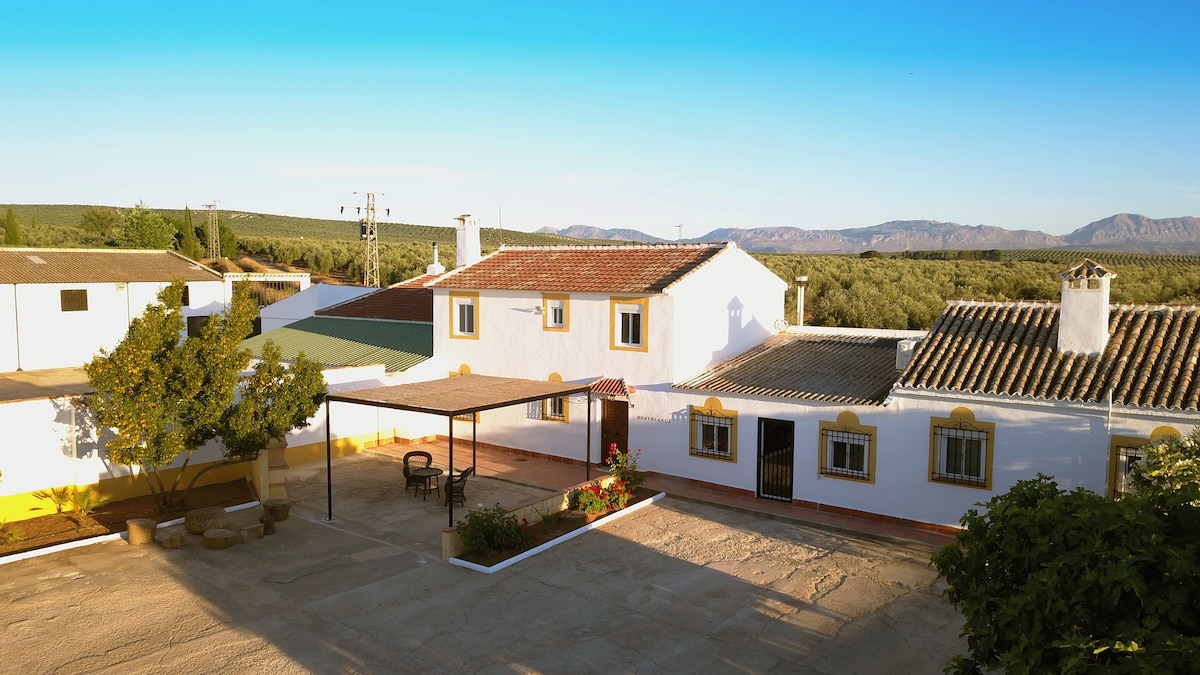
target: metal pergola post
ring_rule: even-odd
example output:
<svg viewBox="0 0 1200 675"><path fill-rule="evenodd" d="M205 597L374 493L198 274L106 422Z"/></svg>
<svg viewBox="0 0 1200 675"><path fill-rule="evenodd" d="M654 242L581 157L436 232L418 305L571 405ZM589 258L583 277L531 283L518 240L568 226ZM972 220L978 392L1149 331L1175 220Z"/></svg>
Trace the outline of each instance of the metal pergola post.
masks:
<svg viewBox="0 0 1200 675"><path fill-rule="evenodd" d="M367 389L349 393L329 394L325 398L327 499L327 520L332 521L332 444L331 399L346 403L447 416L448 422L448 453L449 469L452 479L454 468L454 416L469 413L476 415L481 411L559 396L566 396L586 391L588 408L585 441L585 477L590 479L590 447L592 442L593 402L592 392L589 385L566 387L552 383L465 374L464 378L475 378L483 382L476 387L523 385L517 395L499 395L481 401L477 395L469 408L463 409L455 407L464 403L461 399L445 401L448 394L458 399L461 388L458 378ZM477 421L472 417L472 467L477 473ZM424 389L419 395L406 398L385 392L398 391L402 388ZM447 494L448 526L454 528L453 500ZM453 387L438 386L448 382L453 383ZM431 403L425 401L431 397L436 400Z"/></svg>
<svg viewBox="0 0 1200 675"><path fill-rule="evenodd" d="M592 436L592 408L593 402L590 387L587 393L587 418L585 448L585 482L590 480L590 452Z"/></svg>
<svg viewBox="0 0 1200 675"><path fill-rule="evenodd" d="M452 414L447 416L449 429L448 434L449 442L448 458L449 468L449 482L453 483L454 451L454 415ZM454 524L453 507L454 501L450 492L453 488L448 486L446 498L449 516L448 527L453 528Z"/></svg>
<svg viewBox="0 0 1200 675"><path fill-rule="evenodd" d="M325 405L325 413L327 452L327 502L328 508L327 521L333 521L332 510L332 480L331 443L331 437L330 412L331 402L326 398Z"/></svg>

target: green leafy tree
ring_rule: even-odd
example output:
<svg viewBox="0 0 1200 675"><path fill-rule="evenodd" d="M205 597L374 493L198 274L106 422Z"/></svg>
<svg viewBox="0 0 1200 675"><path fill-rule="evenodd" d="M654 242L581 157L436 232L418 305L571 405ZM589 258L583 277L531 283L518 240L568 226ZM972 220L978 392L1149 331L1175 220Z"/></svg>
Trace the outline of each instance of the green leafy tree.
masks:
<svg viewBox="0 0 1200 675"><path fill-rule="evenodd" d="M81 214L80 227L85 231L106 239L110 238L116 230L120 222L120 215L115 209L102 207L90 207Z"/></svg>
<svg viewBox="0 0 1200 675"><path fill-rule="evenodd" d="M1064 493L1051 478L1039 474L1037 479L1018 482L1010 491L987 502L985 513L972 508L963 518L957 541L936 552L932 561L949 585L946 595L963 612L970 655L954 657L947 671L976 674L985 671L1075 673L1108 672L1193 672L1200 657L1200 509L1190 504L1189 494L1168 490L1144 489L1115 502L1082 488Z"/></svg>
<svg viewBox="0 0 1200 675"><path fill-rule="evenodd" d="M10 246L21 246L21 237L18 223L12 208L8 208L6 213L5 226L5 235L4 244Z"/></svg>
<svg viewBox="0 0 1200 675"><path fill-rule="evenodd" d="M205 251L197 236L191 213L190 208L185 206L184 214L178 228L180 237L179 246L179 251L184 255L194 260L199 260L204 257Z"/></svg>
<svg viewBox="0 0 1200 675"><path fill-rule="evenodd" d="M290 367L283 365L281 349L272 341L268 339L263 346L261 360L254 366L253 373L242 382L239 401L227 409L222 418L220 434L230 457L255 458L274 439L282 440L289 431L309 426L311 418L316 414L327 390L321 364L299 354Z"/></svg>
<svg viewBox="0 0 1200 675"><path fill-rule="evenodd" d="M100 426L112 429L113 435L106 445L110 460L130 466L140 466L162 511L182 504L177 491L194 450L217 435L221 417L232 403L240 376L249 363L250 353L239 345L249 335L258 309L246 291L236 292L226 316L211 315L199 335L180 340L184 325L181 305L184 282L176 281L159 293L158 300L131 322L125 337L111 352L103 350L86 367L90 383L96 393L88 398ZM181 455L185 458L169 485L164 469Z"/></svg>
<svg viewBox="0 0 1200 675"><path fill-rule="evenodd" d="M220 249L222 257L232 260L238 258L239 247L238 238L233 230L223 218L218 218L218 229Z"/></svg>
<svg viewBox="0 0 1200 675"><path fill-rule="evenodd" d="M1131 474L1131 484L1135 491L1149 498L1164 499L1179 499L1200 507L1200 427L1196 427L1187 437L1169 436L1161 438L1143 448L1144 457L1135 465Z"/></svg>
<svg viewBox="0 0 1200 675"><path fill-rule="evenodd" d="M176 228L161 215L147 208L144 203L139 203L125 217L122 223L120 234L117 239L118 245L123 248L144 249L170 249L174 247Z"/></svg>

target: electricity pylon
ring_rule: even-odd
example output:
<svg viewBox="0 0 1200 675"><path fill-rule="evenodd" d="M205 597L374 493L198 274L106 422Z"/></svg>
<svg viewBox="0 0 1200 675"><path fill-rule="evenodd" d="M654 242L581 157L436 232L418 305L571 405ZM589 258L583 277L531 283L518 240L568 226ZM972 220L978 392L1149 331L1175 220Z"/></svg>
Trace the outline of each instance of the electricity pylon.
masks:
<svg viewBox="0 0 1200 675"><path fill-rule="evenodd" d="M380 287L378 252L378 237L376 220L375 193L366 192L366 215L359 220L360 228L360 237L365 243L365 259L363 285L367 287ZM355 207L359 215L362 215L362 207ZM344 205L340 211L344 213ZM390 208L386 211L390 214ZM361 194L357 192L353 194Z"/></svg>
<svg viewBox="0 0 1200 675"><path fill-rule="evenodd" d="M209 259L215 260L221 257L221 251L219 237L219 231L217 207L219 200L215 200L210 204L204 205L208 210L208 218L207 255Z"/></svg>

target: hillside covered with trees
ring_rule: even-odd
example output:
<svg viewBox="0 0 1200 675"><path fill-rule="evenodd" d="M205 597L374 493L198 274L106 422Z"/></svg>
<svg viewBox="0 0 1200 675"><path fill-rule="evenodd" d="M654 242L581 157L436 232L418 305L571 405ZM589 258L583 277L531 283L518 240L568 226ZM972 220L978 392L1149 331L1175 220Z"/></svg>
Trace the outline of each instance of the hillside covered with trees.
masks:
<svg viewBox="0 0 1200 675"><path fill-rule="evenodd" d="M813 325L928 330L947 300L1058 301L1060 285L1058 274L1083 257L1090 257L1118 273L1111 290L1113 303L1190 304L1200 303L1200 257L1055 249L1051 250L930 251L883 254L872 251L856 255L751 253L791 286L785 297L786 320L796 323L796 276L808 276L805 323ZM140 205L128 208L76 205L0 205L0 212L12 211L21 245L39 247L100 247L171 248L200 261L204 257L207 238L207 213L183 210L152 210ZM270 264L300 268L335 282L356 283L362 278L365 255L357 221L311 219L223 210L219 219L222 256L233 261L245 255ZM431 243L438 243L441 263L451 269L455 263L455 228L381 222L379 226L380 282L388 285L422 274L432 261ZM588 244L610 245L622 242L574 239L563 235L480 229L485 254L503 243L522 245Z"/></svg>

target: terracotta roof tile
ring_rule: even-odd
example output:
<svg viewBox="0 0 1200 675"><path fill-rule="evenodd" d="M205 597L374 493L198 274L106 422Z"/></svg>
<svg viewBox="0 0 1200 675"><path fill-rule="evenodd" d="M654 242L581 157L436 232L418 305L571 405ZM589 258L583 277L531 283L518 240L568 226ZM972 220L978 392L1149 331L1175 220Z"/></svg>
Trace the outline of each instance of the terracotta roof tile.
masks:
<svg viewBox="0 0 1200 675"><path fill-rule="evenodd" d="M1109 342L1103 354L1064 353L1057 350L1059 306L1053 303L1003 303L958 301L949 303L917 350L900 380L901 386L1086 402L1106 401L1110 390L1115 404L1196 411L1200 398L1200 380L1197 376L1200 344L1200 308L1140 305L1111 307L1109 318ZM1109 274L1092 270L1088 274Z"/></svg>
<svg viewBox="0 0 1200 675"><path fill-rule="evenodd" d="M882 405L897 377L896 360L898 338L890 337L826 335L785 333L773 336L750 350L716 365L697 376L672 386L683 389L812 400L851 405Z"/></svg>
<svg viewBox="0 0 1200 675"><path fill-rule="evenodd" d="M628 385L623 378L617 378L603 377L594 381L589 385L593 393L624 398L628 398L636 389Z"/></svg>
<svg viewBox="0 0 1200 675"><path fill-rule="evenodd" d="M728 244L662 244L664 245L506 247L474 264L452 271L430 285L437 288L620 293L659 293L724 250Z"/></svg>
<svg viewBox="0 0 1200 675"><path fill-rule="evenodd" d="M423 322L433 323L433 289L402 284L383 289L367 295L316 311L317 316Z"/></svg>
<svg viewBox="0 0 1200 675"><path fill-rule="evenodd" d="M71 249L4 248L0 252L0 284L63 283L150 282L169 282L176 278L192 281L216 281L222 278L219 273L171 251Z"/></svg>

